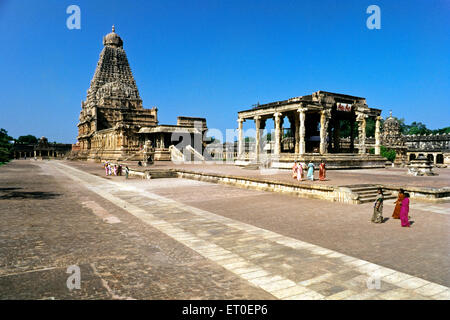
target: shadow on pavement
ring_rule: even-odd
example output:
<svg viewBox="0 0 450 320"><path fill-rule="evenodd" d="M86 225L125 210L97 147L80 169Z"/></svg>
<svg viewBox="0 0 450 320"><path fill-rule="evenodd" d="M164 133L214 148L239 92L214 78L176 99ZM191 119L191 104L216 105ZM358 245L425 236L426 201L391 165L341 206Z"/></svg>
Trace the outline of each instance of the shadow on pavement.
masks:
<svg viewBox="0 0 450 320"><path fill-rule="evenodd" d="M25 199L35 199L42 200L53 199L57 197L61 196L61 194L49 192L29 192L13 191L6 194L0 195L0 200L4 200Z"/></svg>
<svg viewBox="0 0 450 320"><path fill-rule="evenodd" d="M11 187L8 187L4 188L0 188L0 192L4 191L8 191L22 189L22 188Z"/></svg>

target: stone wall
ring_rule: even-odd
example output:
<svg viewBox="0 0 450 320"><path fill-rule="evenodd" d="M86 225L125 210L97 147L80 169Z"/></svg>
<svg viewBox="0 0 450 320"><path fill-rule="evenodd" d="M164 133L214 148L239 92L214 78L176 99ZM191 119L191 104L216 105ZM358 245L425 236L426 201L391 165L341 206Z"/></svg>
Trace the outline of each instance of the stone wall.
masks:
<svg viewBox="0 0 450 320"><path fill-rule="evenodd" d="M450 150L450 134L441 134L443 135L437 134L432 134L428 135L404 135L405 143L408 148L408 151L425 151L425 152L429 151L431 152L436 151L440 151L442 152L446 150Z"/></svg>

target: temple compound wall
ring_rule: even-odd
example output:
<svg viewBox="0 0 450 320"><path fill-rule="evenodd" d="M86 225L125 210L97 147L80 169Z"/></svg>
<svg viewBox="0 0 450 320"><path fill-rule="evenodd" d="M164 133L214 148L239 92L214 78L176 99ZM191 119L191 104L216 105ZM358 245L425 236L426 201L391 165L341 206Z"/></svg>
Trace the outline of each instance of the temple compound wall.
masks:
<svg viewBox="0 0 450 320"><path fill-rule="evenodd" d="M281 101L260 105L252 109L238 112L238 157L237 164L248 162L269 161L272 167L287 168L292 165L292 161L309 161L318 162L325 159L329 168L369 168L384 167L386 159L380 156L380 131L381 109L369 108L365 98L323 91L317 91L312 94ZM243 125L244 121L253 121L255 131L255 142L253 150L246 149L243 132ZM274 120L274 134L273 141L274 147L267 151L262 142L262 136L268 120ZM366 122L369 117L375 120L375 141L374 146L375 154L369 154L368 149L373 146L367 144ZM342 121L347 121L350 127L350 133L347 148L343 149L342 138L340 133ZM291 136L286 138L285 129L288 125Z"/></svg>
<svg viewBox="0 0 450 320"><path fill-rule="evenodd" d="M87 99L81 103L81 110L79 118L77 142L74 152L79 159L141 160L143 148L147 141L151 141L151 146L156 149L155 160L170 160L169 146L180 141L172 141L171 136L176 132L189 137L204 134L207 130L205 118L179 117L177 125L160 125L157 116L158 108L145 109L127 59L122 40L115 32L114 27L112 31L102 39L104 47L100 55L94 75L87 93Z"/></svg>
<svg viewBox="0 0 450 320"><path fill-rule="evenodd" d="M410 161L415 159L419 156L422 155L426 157L435 164L443 164L450 165L450 134L446 134L414 135L404 135L405 143L407 147L407 159Z"/></svg>

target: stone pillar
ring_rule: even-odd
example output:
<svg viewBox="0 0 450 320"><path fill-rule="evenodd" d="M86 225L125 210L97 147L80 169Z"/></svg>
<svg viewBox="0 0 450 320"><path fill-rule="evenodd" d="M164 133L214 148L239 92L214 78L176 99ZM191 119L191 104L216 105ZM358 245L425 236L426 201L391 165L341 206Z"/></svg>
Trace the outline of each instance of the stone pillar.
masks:
<svg viewBox="0 0 450 320"><path fill-rule="evenodd" d="M328 127L329 119L331 115L329 110L323 110L321 111L320 124L320 154L327 154L328 144L327 140L328 136Z"/></svg>
<svg viewBox="0 0 450 320"><path fill-rule="evenodd" d="M245 151L244 149L244 145L243 128L243 122L246 121L242 118L238 118L237 123L238 121L238 157L243 156Z"/></svg>
<svg viewBox="0 0 450 320"><path fill-rule="evenodd" d="M380 131L380 123L381 117L379 116L376 117L375 128L375 153L376 155L380 155L381 151L380 150L380 136L381 138Z"/></svg>
<svg viewBox="0 0 450 320"><path fill-rule="evenodd" d="M354 151L354 121L353 117L350 121L350 152L353 153Z"/></svg>
<svg viewBox="0 0 450 320"><path fill-rule="evenodd" d="M275 147L274 154L277 156L279 156L281 152L281 125L280 127L281 122L281 118L282 114L278 112L274 114L275 130Z"/></svg>
<svg viewBox="0 0 450 320"><path fill-rule="evenodd" d="M300 152L300 121L299 116L298 114L294 114L294 119L295 133L294 137L295 145L295 154L299 154Z"/></svg>
<svg viewBox="0 0 450 320"><path fill-rule="evenodd" d="M358 128L359 132L359 154L365 154L366 152L365 142L366 138L366 115L362 113L359 113L357 117L357 120L359 124Z"/></svg>
<svg viewBox="0 0 450 320"><path fill-rule="evenodd" d="M162 148L166 148L165 146L165 142L164 135L165 134L161 133L160 138L160 147Z"/></svg>
<svg viewBox="0 0 450 320"><path fill-rule="evenodd" d="M256 133L255 138L255 152L257 162L259 160L260 150L261 149L260 142L260 121L261 117L260 116L256 116L254 117Z"/></svg>
<svg viewBox="0 0 450 320"><path fill-rule="evenodd" d="M299 116L299 151L298 153L302 155L305 154L306 147L305 142L305 118L307 109L305 108L300 108L299 110L298 108Z"/></svg>

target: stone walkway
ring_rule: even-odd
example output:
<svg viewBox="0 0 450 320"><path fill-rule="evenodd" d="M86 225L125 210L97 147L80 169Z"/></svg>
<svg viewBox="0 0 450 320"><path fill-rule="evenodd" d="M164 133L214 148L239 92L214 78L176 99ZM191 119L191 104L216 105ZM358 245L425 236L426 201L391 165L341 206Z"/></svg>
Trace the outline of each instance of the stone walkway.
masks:
<svg viewBox="0 0 450 320"><path fill-rule="evenodd" d="M109 201L70 179L56 168L56 161L16 160L0 168L0 299L169 299L191 299L204 300L227 299L275 299L272 295L256 287L142 221ZM81 273L81 289L70 290L65 283L70 275L66 272L69 266L79 266ZM104 184L106 179L98 182Z"/></svg>
<svg viewBox="0 0 450 320"><path fill-rule="evenodd" d="M41 166L58 166L62 173L83 185L93 192L120 207L146 223L252 284L279 299L450 299L450 288L416 277L309 243L292 238L261 228L190 206L122 182L105 180L62 163L48 164L42 163ZM111 221L116 219L100 211L96 213Z"/></svg>

